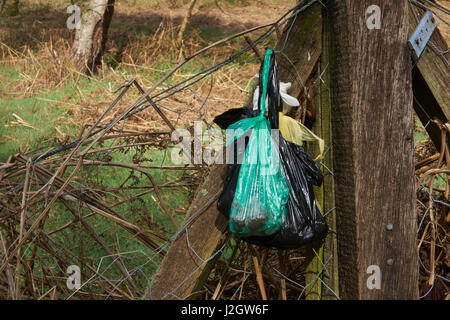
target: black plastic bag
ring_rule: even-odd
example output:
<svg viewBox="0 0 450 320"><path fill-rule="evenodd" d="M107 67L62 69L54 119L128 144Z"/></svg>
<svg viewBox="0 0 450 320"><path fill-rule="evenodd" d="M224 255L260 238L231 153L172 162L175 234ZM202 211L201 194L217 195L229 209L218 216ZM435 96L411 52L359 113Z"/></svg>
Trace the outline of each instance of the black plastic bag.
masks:
<svg viewBox="0 0 450 320"><path fill-rule="evenodd" d="M222 114L218 116L217 115L213 121L222 129L226 129L232 124L238 121L243 118L243 116L247 115L246 108L242 107L243 108L235 108L228 110Z"/></svg>
<svg viewBox="0 0 450 320"><path fill-rule="evenodd" d="M317 207L313 189L313 185L320 186L324 177L311 157L302 147L286 141L280 137L280 148L281 158L286 180L290 189L289 199L287 205L287 215L283 229L274 235L263 237L250 237L244 238L245 241L267 247L272 247L282 249L294 249L300 246L320 240L326 237L328 231L328 227L320 211Z"/></svg>
<svg viewBox="0 0 450 320"><path fill-rule="evenodd" d="M231 207L234 197L239 175L241 165L239 159L243 159L246 147L248 142L248 137L243 144L244 148L238 148L243 145L238 143L238 139L225 150L228 154L227 159L233 157L232 163L227 165L227 176L225 181L223 190L218 200L217 206L219 211L229 218L231 210ZM217 123L215 118L214 122ZM245 140L246 136L239 139L245 138ZM238 121L239 119L235 120Z"/></svg>
<svg viewBox="0 0 450 320"><path fill-rule="evenodd" d="M310 155L304 148L288 141L284 140L280 134L279 143L281 162L286 180L290 190L287 206L287 216L282 230L270 236L255 236L242 238L247 242L270 248L289 249L294 249L300 246L320 240L326 237L328 231L328 227L316 204L313 188L313 185L321 186L323 179L323 174ZM218 208L225 216L229 216L241 164L235 162L228 165L227 179L224 185L224 189L218 201ZM278 111L280 106L279 89L279 79L273 56L272 57L268 88L268 95L269 117L272 129L278 129ZM241 107L241 111L227 114L227 123L221 123L220 115L213 121L225 129L231 124L233 120L238 121L242 114L247 112ZM235 161L242 151L235 149ZM236 148L237 142L229 147Z"/></svg>

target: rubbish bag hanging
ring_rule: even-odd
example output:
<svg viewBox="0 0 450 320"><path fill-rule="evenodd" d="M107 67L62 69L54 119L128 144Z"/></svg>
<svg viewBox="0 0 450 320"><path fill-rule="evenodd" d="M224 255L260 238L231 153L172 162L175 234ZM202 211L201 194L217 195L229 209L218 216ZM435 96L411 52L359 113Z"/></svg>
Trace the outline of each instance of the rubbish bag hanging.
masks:
<svg viewBox="0 0 450 320"><path fill-rule="evenodd" d="M281 230L271 235L261 236L251 236L243 238L245 241L267 247L285 249L292 249L322 239L327 235L328 227L317 206L312 185L320 186L324 176L310 155L301 146L280 137L280 154L284 175L289 188L289 198L286 209L287 216ZM230 216L231 202L234 196L241 165L236 161L228 165L228 173L224 188L218 202L218 209L226 216ZM268 90L268 99L270 126L275 129L282 125L281 113L278 113L279 101L278 72L272 63L272 81L269 81ZM246 108L239 108L237 112L228 113L228 122L237 121L243 114L247 114ZM235 140L232 146L227 147L227 152L234 152L234 161L242 154L242 148L236 152L237 141ZM226 130L229 125L222 122L223 118L219 116L213 121ZM303 134L300 138L294 134L293 139L298 142L303 143L306 135Z"/></svg>
<svg viewBox="0 0 450 320"><path fill-rule="evenodd" d="M272 50L267 50L261 72L260 81L261 98L259 99L260 111L258 116L240 120L227 128L227 145L233 144L235 140L246 134L250 134L242 163L240 168L234 196L231 205L229 225L232 232L241 236L260 235L269 235L278 231L283 227L286 216L286 206L289 196L289 190L281 166L276 137L272 137L270 123L265 116L267 88L270 77L272 54Z"/></svg>

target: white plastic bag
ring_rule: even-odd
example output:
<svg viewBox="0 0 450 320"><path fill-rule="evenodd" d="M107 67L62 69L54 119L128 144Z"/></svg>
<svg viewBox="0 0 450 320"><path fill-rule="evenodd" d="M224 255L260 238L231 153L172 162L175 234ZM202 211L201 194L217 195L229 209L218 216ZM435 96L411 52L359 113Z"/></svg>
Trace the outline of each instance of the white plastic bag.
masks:
<svg viewBox="0 0 450 320"><path fill-rule="evenodd" d="M300 105L298 100L294 97L289 95L287 92L290 88L292 84L291 82L286 83L282 82L280 82L280 95L282 100L283 108L283 113L288 113L291 109L292 107L296 107ZM257 86L254 92L253 99L253 110L258 110L259 88L259 86ZM267 102L266 100L266 104L267 106Z"/></svg>

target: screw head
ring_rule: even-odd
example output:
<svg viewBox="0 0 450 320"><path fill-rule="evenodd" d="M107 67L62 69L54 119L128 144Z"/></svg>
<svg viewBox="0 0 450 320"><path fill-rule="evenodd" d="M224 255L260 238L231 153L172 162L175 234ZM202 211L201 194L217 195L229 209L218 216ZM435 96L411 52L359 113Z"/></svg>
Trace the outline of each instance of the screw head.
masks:
<svg viewBox="0 0 450 320"><path fill-rule="evenodd" d="M393 229L393 224L387 224L386 228L388 231L392 231Z"/></svg>
<svg viewBox="0 0 450 320"><path fill-rule="evenodd" d="M387 262L388 265L393 265L394 261L392 258L390 259L388 259Z"/></svg>

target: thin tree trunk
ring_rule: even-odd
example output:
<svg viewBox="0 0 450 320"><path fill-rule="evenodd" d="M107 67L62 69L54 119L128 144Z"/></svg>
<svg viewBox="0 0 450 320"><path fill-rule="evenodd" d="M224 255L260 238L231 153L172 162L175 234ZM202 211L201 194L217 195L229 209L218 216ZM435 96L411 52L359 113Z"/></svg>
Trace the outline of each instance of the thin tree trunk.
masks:
<svg viewBox="0 0 450 320"><path fill-rule="evenodd" d="M2 4L1 7L0 12L3 12L4 9L6 4L6 0L2 0Z"/></svg>
<svg viewBox="0 0 450 320"><path fill-rule="evenodd" d="M418 299L418 256L416 244L417 225L415 207L415 189L413 151L413 106L411 61L407 46L408 34L408 0L389 1L373 0L334 0L327 3L332 19L332 77L332 111L336 196L336 209L338 220L339 275L341 297L345 299ZM365 14L370 5L378 5L381 10L380 29L367 27Z"/></svg>
<svg viewBox="0 0 450 320"><path fill-rule="evenodd" d="M88 12L83 15L81 23L79 27L76 31L75 40L73 46L73 58L79 71L88 74L95 72L96 67L100 64L106 46L108 31L114 11L114 6L115 0L90 0Z"/></svg>
<svg viewBox="0 0 450 320"><path fill-rule="evenodd" d="M192 0L189 4L189 6L185 16L182 22L177 38L177 44L180 50L179 53L180 58L182 57L184 49L184 44L183 37L188 24L190 19L192 15L192 12L196 2L196 0Z"/></svg>

